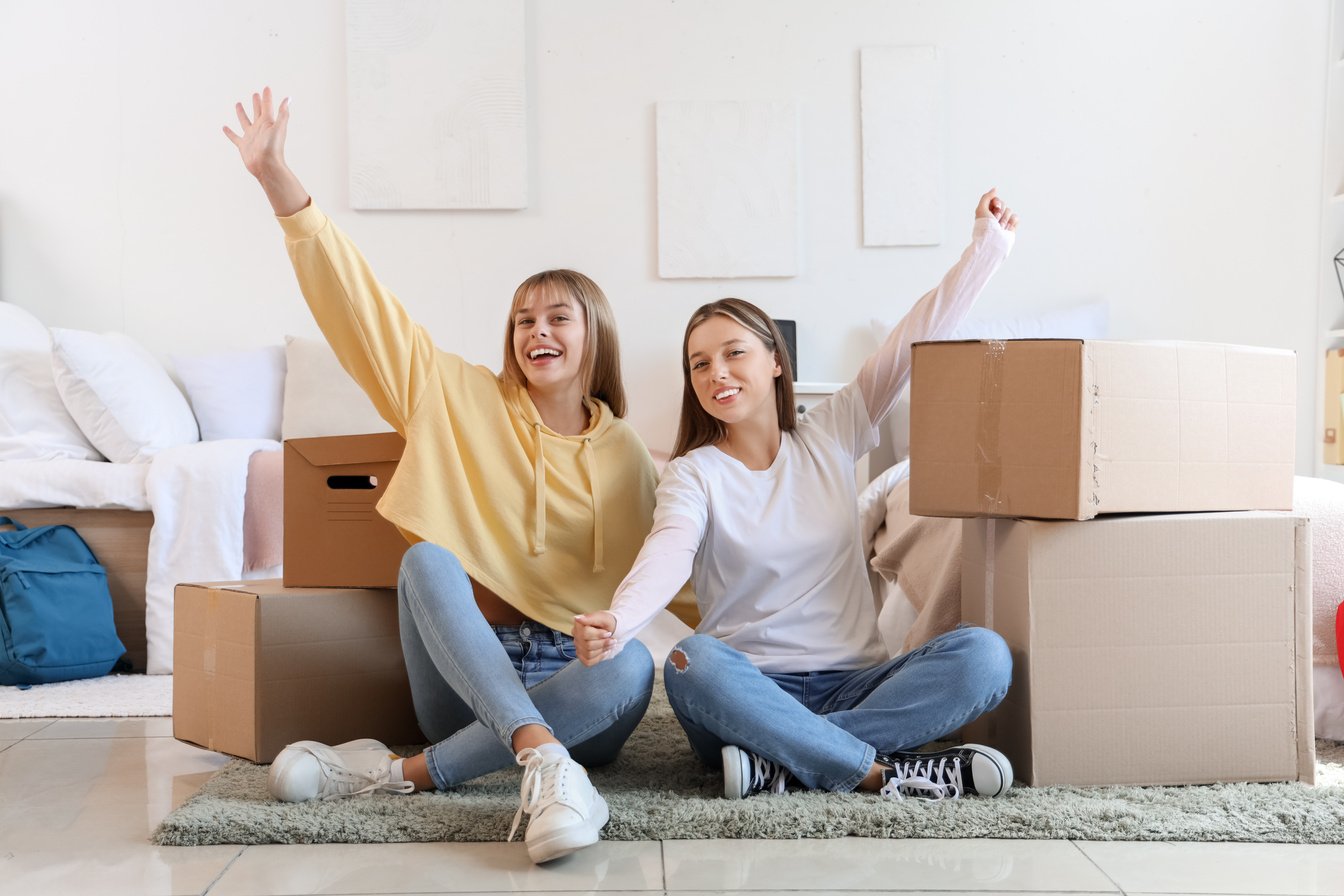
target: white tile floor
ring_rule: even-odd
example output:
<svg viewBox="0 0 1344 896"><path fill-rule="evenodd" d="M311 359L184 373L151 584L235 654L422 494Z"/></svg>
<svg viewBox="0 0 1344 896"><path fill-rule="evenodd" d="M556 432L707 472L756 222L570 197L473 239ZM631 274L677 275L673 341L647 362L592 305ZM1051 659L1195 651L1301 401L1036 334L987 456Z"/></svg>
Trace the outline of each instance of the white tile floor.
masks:
<svg viewBox="0 0 1344 896"><path fill-rule="evenodd" d="M673 893L683 896L741 890L766 893L981 893L1344 894L1344 846L909 840L607 842L546 867L532 866L521 843L157 848L146 838L163 816L197 790L225 758L172 740L168 719L0 720L0 896L209 894L215 896L248 894L611 893Z"/></svg>

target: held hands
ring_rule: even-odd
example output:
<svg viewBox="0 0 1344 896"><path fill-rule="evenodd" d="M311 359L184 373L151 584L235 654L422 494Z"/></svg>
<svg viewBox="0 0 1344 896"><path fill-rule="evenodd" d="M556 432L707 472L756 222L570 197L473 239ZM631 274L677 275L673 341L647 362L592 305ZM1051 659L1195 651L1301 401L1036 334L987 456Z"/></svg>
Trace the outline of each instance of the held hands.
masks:
<svg viewBox="0 0 1344 896"><path fill-rule="evenodd" d="M975 213L976 218L990 217L995 218L1003 229L1010 232L1015 231L1018 223L1018 216L997 197L997 188L993 188L981 197Z"/></svg>
<svg viewBox="0 0 1344 896"><path fill-rule="evenodd" d="M572 632L577 658L586 666L593 666L615 654L618 644L614 634L617 619L608 610L575 616Z"/></svg>

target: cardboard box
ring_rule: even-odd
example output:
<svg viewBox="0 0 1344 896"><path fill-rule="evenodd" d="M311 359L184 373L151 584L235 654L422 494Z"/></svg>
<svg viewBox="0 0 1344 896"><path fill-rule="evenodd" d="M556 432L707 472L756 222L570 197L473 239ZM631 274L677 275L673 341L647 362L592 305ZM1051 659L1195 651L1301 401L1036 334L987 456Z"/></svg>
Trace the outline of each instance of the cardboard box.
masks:
<svg viewBox="0 0 1344 896"><path fill-rule="evenodd" d="M286 440L284 444L284 526L283 581L287 587L396 587L400 562L409 544L396 528L376 511L376 504L384 493L404 450L405 440L396 433L373 434Z"/></svg>
<svg viewBox="0 0 1344 896"><path fill-rule="evenodd" d="M1248 512L1115 517L1079 522L968 520L963 524L963 619L995 630L1007 641L1014 661L1013 684L1000 707L968 726L965 739L997 746L1011 759L1017 779L1032 785L1182 784L1314 779L1314 721L1312 699L1310 540L1307 520L1284 513Z"/></svg>
<svg viewBox="0 0 1344 896"><path fill-rule="evenodd" d="M1194 343L1155 343L1067 340L922 342L914 345L911 393L911 512L921 515L1088 519L1104 513L1292 509L1296 389L1295 356L1290 351Z"/></svg>
<svg viewBox="0 0 1344 896"><path fill-rule="evenodd" d="M334 745L365 736L393 745L424 743L414 712L399 636L396 593L385 589L289 589L275 579L239 583L178 585L175 592L173 732L176 739L259 762L270 762L286 744L305 739Z"/></svg>
<svg viewBox="0 0 1344 896"><path fill-rule="evenodd" d="M1331 349L1326 352L1325 371L1323 432L1323 462L1331 464L1344 464L1344 381L1344 349Z"/></svg>

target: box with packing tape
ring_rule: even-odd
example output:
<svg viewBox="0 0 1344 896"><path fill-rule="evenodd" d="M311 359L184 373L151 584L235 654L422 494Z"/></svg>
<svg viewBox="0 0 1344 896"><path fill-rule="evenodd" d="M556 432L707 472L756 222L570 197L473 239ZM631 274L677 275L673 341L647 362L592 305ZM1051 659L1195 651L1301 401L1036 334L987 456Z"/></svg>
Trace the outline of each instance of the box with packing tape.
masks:
<svg viewBox="0 0 1344 896"><path fill-rule="evenodd" d="M293 439L284 442L284 511L283 582L288 587L396 587L400 562L409 544L396 528L376 511L376 504L384 494L404 450L405 441L399 434L389 433Z"/></svg>
<svg viewBox="0 0 1344 896"><path fill-rule="evenodd" d="M304 739L333 744L370 736L390 745L418 744L424 741L417 725L399 637L396 592L384 589L291 589L272 579L235 583L178 585L175 591L173 733L177 739L258 762L270 762L286 744Z"/></svg>
<svg viewBox="0 0 1344 896"><path fill-rule="evenodd" d="M1297 366L1292 351L1201 343L1071 340L919 342L913 346L911 390L910 504L915 515L958 517L992 516L1082 520L1106 513L1292 509Z"/></svg>
<svg viewBox="0 0 1344 896"><path fill-rule="evenodd" d="M963 521L962 613L964 621L992 628L1005 639L1013 655L1013 682L1003 704L968 727L965 739L997 746L1011 759L1017 779L1032 785L1145 785L1300 780L1314 779L1314 724L1312 695L1310 542L1308 520L1287 513L1236 512L1105 517L1083 523L976 519Z"/></svg>

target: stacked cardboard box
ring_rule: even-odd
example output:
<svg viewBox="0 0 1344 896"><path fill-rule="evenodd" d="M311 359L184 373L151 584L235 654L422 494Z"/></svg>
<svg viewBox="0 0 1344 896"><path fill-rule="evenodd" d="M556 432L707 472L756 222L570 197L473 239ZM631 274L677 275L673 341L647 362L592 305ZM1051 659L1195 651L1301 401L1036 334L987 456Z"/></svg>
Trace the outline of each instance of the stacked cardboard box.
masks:
<svg viewBox="0 0 1344 896"><path fill-rule="evenodd" d="M911 505L916 514L963 517L963 619L992 628L1006 639L1014 658L1014 680L1005 703L970 727L966 737L997 745L1012 759L1018 779L1030 784L1183 784L1221 781L1312 780L1314 773L1310 663L1310 540L1307 520L1291 515L1296 365L1290 352L1206 344L1027 340L916 344L911 389Z"/></svg>
<svg viewBox="0 0 1344 896"><path fill-rule="evenodd" d="M174 596L174 737L203 747L267 763L288 743L306 739L332 744L369 736L390 744L421 743L400 643L395 586L406 539L375 510L401 456L405 441L395 433L290 440L285 443L284 496L284 580L179 585Z"/></svg>

